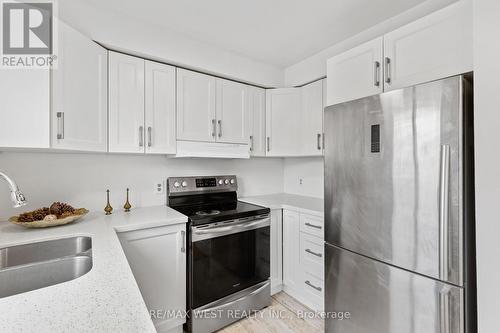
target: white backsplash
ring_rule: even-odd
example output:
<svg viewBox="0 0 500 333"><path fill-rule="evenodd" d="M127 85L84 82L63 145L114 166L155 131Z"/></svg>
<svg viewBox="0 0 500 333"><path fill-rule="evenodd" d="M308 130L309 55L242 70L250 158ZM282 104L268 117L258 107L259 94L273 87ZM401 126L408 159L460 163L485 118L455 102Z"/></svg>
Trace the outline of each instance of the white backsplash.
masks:
<svg viewBox="0 0 500 333"><path fill-rule="evenodd" d="M126 188L130 187L130 202L135 207L161 205L166 203L166 191L161 195L154 192L156 184L171 176L234 174L238 176L239 196L248 196L283 192L284 186L283 168L284 160L277 158L259 158L240 160L210 159L168 158L164 156L70 153L22 152L0 152L0 169L13 178L27 197L28 205L19 209L12 208L7 184L0 184L0 220L24 211L48 205L54 201L64 201L76 207L83 207L93 210L102 210L105 205L105 191L109 188L111 192L111 204L115 210L121 210L125 201Z"/></svg>
<svg viewBox="0 0 500 333"><path fill-rule="evenodd" d="M324 177L324 173L323 169L324 165L323 161L323 157L302 157L298 158L284 158L284 192L294 194L323 198Z"/></svg>

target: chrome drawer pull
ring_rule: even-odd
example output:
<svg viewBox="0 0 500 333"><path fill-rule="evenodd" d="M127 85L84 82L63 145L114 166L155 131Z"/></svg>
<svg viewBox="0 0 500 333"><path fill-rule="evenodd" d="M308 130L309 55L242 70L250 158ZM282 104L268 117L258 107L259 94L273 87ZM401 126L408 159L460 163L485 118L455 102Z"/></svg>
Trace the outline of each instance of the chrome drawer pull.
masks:
<svg viewBox="0 0 500 333"><path fill-rule="evenodd" d="M304 251L320 258L322 257L322 254L320 253L315 252L309 249L307 249Z"/></svg>
<svg viewBox="0 0 500 333"><path fill-rule="evenodd" d="M322 227L320 226L315 225L311 224L308 222L305 223L306 226L318 229L322 229Z"/></svg>
<svg viewBox="0 0 500 333"><path fill-rule="evenodd" d="M316 290L321 292L322 290L322 288L320 287L314 286L308 279L307 281L306 279L305 284L311 287Z"/></svg>

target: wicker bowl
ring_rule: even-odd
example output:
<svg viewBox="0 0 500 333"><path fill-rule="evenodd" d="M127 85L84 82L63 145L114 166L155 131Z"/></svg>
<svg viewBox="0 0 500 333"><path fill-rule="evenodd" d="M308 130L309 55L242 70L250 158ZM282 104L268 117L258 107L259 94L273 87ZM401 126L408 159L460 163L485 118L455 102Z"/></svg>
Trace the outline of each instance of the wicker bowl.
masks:
<svg viewBox="0 0 500 333"><path fill-rule="evenodd" d="M16 216L9 218L9 222L18 225L28 228L40 228L51 227L71 223L79 219L85 215L90 211L84 208L80 208L75 210L75 214L63 218L52 220L42 220L30 222L19 222L18 220L19 216Z"/></svg>

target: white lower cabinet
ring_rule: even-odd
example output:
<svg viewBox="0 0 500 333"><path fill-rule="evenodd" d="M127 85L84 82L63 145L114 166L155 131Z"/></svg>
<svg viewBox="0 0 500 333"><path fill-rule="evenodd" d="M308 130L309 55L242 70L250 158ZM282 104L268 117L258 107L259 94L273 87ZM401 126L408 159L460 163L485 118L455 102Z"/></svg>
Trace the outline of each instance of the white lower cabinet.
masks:
<svg viewBox="0 0 500 333"><path fill-rule="evenodd" d="M315 311L323 311L324 307L324 238L322 233L317 232L318 228L311 228L314 230L311 234L307 228L309 224L323 227L323 219L319 216L301 213L289 210L283 210L283 290L290 295L308 307Z"/></svg>
<svg viewBox="0 0 500 333"><path fill-rule="evenodd" d="M288 210L283 210L283 277L284 291L295 297L298 292L300 284L299 263L300 226L299 221L299 215L297 212Z"/></svg>
<svg viewBox="0 0 500 333"><path fill-rule="evenodd" d="M128 261L147 307L149 311L173 312L182 313L186 310L186 224L177 224L168 226L118 233L119 238ZM158 332L171 332L175 331L182 332L182 326L186 320L181 316L165 316L165 318L151 318Z"/></svg>
<svg viewBox="0 0 500 333"><path fill-rule="evenodd" d="M283 276L282 271L283 267L282 256L282 209L276 209L271 211L271 220L270 243L270 266L271 288L271 295L281 291L283 286Z"/></svg>

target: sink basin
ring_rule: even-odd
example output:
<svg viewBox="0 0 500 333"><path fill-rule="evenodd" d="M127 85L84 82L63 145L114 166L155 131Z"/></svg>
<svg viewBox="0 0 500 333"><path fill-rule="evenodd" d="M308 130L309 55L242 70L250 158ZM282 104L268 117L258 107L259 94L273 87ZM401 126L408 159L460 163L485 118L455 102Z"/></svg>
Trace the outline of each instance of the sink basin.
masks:
<svg viewBox="0 0 500 333"><path fill-rule="evenodd" d="M2 248L0 250L0 298L9 296L57 284L75 279L85 274L91 270L92 266L92 242L90 237L77 236L79 237L74 237L47 241Z"/></svg>

